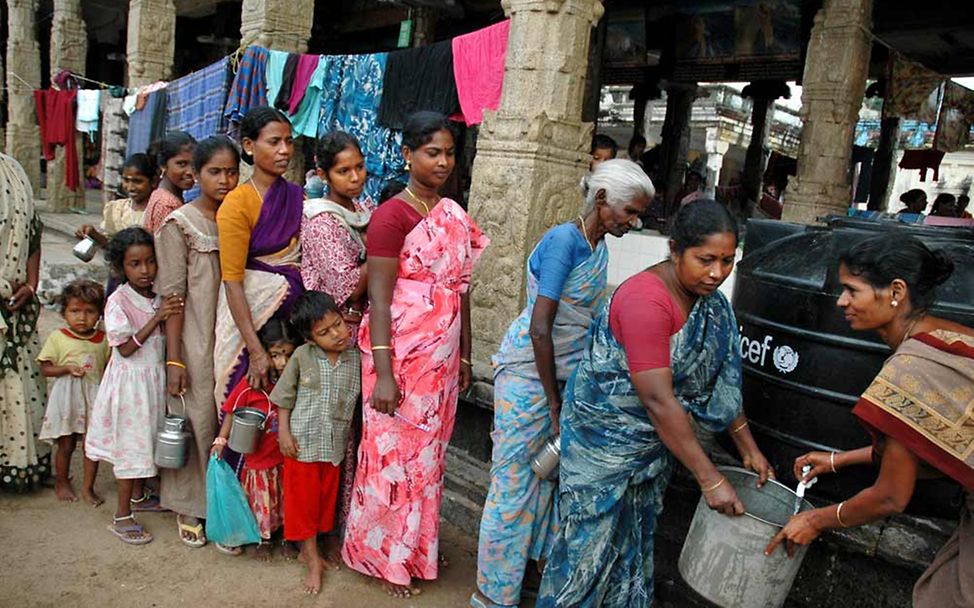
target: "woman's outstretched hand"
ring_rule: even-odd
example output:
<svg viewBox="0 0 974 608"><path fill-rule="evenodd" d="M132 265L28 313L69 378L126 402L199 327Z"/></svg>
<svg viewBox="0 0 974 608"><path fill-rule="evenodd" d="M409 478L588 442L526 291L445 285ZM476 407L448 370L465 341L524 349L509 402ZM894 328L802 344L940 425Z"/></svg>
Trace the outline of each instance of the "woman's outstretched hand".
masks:
<svg viewBox="0 0 974 608"><path fill-rule="evenodd" d="M813 451L796 458L793 471L795 478L806 482L822 474L835 472L838 469L835 466L835 455L833 452L817 451ZM802 468L807 465L811 467L808 473L804 475L802 473Z"/></svg>
<svg viewBox="0 0 974 608"><path fill-rule="evenodd" d="M822 531L815 523L815 511L806 511L793 516L779 533L772 538L765 550L765 555L770 556L781 543L785 542L785 549L790 559L794 557L795 545L808 545L820 535Z"/></svg>

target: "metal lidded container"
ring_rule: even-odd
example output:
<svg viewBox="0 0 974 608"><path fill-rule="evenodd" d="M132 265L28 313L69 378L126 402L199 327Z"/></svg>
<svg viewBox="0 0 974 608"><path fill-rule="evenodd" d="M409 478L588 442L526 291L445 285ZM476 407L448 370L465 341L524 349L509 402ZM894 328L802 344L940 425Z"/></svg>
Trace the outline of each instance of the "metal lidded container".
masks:
<svg viewBox="0 0 974 608"><path fill-rule="evenodd" d="M180 400L183 405L183 414L177 414L167 413L163 422L163 427L157 434L154 453L154 462L159 468L176 469L182 468L186 463L188 456L188 449L192 434L188 431L189 421L185 414L185 401L180 394Z"/></svg>
<svg viewBox="0 0 974 608"><path fill-rule="evenodd" d="M531 467L534 473L541 479L552 479L557 477L560 459L561 448L560 443L560 434L549 439L539 451L531 460Z"/></svg>
<svg viewBox="0 0 974 608"><path fill-rule="evenodd" d="M93 259L97 248L97 243L87 235L73 247L72 251L75 256L82 261L87 263Z"/></svg>

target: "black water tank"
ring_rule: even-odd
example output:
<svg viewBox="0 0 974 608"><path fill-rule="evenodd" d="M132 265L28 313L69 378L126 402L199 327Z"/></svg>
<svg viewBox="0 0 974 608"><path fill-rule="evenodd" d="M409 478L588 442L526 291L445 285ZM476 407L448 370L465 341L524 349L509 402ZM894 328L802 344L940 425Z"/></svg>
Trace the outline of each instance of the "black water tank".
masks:
<svg viewBox="0 0 974 608"><path fill-rule="evenodd" d="M852 331L836 303L840 290L837 277L838 254L857 242L885 231L916 236L930 247L947 251L956 262L955 274L941 288L933 313L974 328L974 230L918 226L832 217L826 225L807 226L770 220L751 220L748 225L743 258L738 265L733 301L741 331L741 349L744 366L744 403L755 437L781 478L796 482L791 474L794 458L810 450L847 450L869 445L870 438L850 409L880 369L890 350L875 333ZM955 519L961 499L960 486L944 478L920 482L907 512ZM814 489L819 495L840 501L874 482L876 470L856 466L836 475L823 476Z"/></svg>

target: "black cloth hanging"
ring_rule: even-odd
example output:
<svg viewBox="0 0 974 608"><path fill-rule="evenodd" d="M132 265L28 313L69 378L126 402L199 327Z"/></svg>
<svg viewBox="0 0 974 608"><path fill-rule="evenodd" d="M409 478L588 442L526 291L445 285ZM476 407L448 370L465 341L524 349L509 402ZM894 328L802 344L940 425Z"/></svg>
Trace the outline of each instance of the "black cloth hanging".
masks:
<svg viewBox="0 0 974 608"><path fill-rule="evenodd" d="M453 68L452 41L444 41L428 46L390 52L383 80L383 89L379 112L379 123L393 129L401 129L408 115L421 110L434 111L449 116L459 112L460 108Z"/></svg>
<svg viewBox="0 0 974 608"><path fill-rule="evenodd" d="M282 85L275 100L273 101L274 107L282 111L287 112L289 108L290 99L293 87L295 82L300 55L289 52L284 68L282 78Z"/></svg>

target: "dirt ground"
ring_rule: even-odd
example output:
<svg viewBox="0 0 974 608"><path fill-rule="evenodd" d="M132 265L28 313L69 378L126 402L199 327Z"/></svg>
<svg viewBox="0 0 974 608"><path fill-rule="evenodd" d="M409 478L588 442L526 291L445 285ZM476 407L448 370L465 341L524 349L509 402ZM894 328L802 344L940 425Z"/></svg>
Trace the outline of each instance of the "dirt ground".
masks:
<svg viewBox="0 0 974 608"><path fill-rule="evenodd" d="M246 556L233 557L220 554L211 544L201 549L192 549L179 542L173 513L149 513L138 516L156 539L146 546L127 546L107 531L115 502L114 482L109 465L101 468L96 489L107 502L96 510L82 503L57 502L52 488L27 496L0 494L0 606L55 607L86 606L109 608L191 606L264 607L281 605L350 608L406 607L438 608L466 606L476 579L476 531L462 531L444 522L441 529L441 548L451 563L436 582L425 583L420 597L403 600L389 598L370 580L347 569L326 574L323 590L319 596L307 596L300 592L304 569L299 562L286 562L277 555L271 564L262 564ZM39 333L43 338L61 319L53 312L44 312ZM80 491L81 463L77 451L72 468L76 491Z"/></svg>

